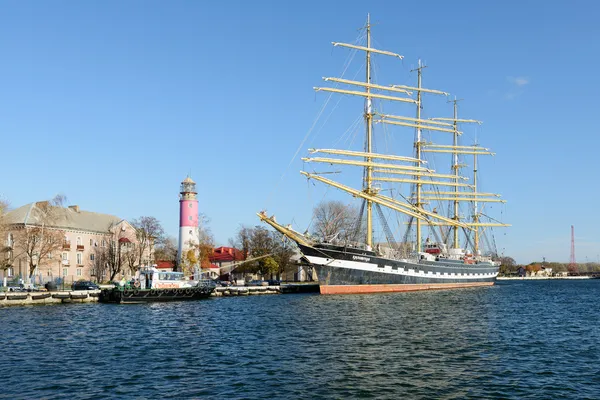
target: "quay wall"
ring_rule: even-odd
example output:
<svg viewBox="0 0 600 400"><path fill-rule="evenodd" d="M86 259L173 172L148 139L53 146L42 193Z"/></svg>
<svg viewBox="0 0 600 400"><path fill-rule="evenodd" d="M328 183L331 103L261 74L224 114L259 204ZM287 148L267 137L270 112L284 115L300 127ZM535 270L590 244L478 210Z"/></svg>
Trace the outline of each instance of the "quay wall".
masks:
<svg viewBox="0 0 600 400"><path fill-rule="evenodd" d="M90 290L88 291L69 291L23 292L0 292L0 307L13 306L38 305L72 303L86 303L97 302L101 290ZM211 295L215 297L230 296L239 296L273 294L292 293L309 293L318 292L319 288L318 284L309 285L305 284L285 284L280 286L241 286L217 287Z"/></svg>
<svg viewBox="0 0 600 400"><path fill-rule="evenodd" d="M89 291L63 291L41 292L0 292L0 307L9 306L36 305L70 303L84 303L97 302L100 290L91 290Z"/></svg>
<svg viewBox="0 0 600 400"><path fill-rule="evenodd" d="M567 277L561 276L539 276L517 277L501 277L499 276L495 279L500 280L540 280L557 279L564 280L566 279L573 280L590 279L590 276L565 276Z"/></svg>

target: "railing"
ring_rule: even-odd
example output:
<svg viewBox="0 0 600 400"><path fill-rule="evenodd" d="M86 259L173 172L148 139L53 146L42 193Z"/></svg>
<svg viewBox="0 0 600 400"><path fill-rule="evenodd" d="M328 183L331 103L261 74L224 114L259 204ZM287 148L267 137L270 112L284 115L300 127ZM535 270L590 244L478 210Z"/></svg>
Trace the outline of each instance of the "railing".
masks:
<svg viewBox="0 0 600 400"><path fill-rule="evenodd" d="M79 251L83 251L84 249L84 245L77 245L77 250Z"/></svg>
<svg viewBox="0 0 600 400"><path fill-rule="evenodd" d="M70 249L71 247L71 243L69 242L63 242L63 249Z"/></svg>

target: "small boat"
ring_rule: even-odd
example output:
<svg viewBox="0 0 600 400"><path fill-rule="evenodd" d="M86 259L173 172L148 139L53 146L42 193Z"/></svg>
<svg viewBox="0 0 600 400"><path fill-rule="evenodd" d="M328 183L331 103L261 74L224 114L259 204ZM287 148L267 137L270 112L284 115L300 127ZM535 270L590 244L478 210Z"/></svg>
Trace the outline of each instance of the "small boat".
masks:
<svg viewBox="0 0 600 400"><path fill-rule="evenodd" d="M140 303L174 301L195 300L207 298L211 295L217 285L211 280L185 280L183 272L166 272L160 271L153 267L140 270L139 279L133 287L127 286L120 286L110 289L105 289L100 292L99 301L103 303Z"/></svg>
<svg viewBox="0 0 600 400"><path fill-rule="evenodd" d="M74 300L77 299L85 299L89 296L88 295L87 293L71 293L70 296L70 298Z"/></svg>
<svg viewBox="0 0 600 400"><path fill-rule="evenodd" d="M70 294L67 292L63 293L56 293L52 294L52 298L59 299L68 299L70 298Z"/></svg>

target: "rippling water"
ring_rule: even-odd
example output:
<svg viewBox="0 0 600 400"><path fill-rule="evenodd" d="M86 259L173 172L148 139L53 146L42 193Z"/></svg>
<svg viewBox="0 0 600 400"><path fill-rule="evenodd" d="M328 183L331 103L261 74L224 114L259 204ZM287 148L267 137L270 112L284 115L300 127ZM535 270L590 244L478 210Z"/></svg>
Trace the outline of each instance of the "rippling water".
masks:
<svg viewBox="0 0 600 400"><path fill-rule="evenodd" d="M554 281L501 281L495 287L446 291L346 296L292 295L215 298L200 302L140 305L76 304L52 306L14 307L0 309L0 398L96 399L191 398L307 398L392 398L508 398L517 399L600 398L600 310L600 280Z"/></svg>

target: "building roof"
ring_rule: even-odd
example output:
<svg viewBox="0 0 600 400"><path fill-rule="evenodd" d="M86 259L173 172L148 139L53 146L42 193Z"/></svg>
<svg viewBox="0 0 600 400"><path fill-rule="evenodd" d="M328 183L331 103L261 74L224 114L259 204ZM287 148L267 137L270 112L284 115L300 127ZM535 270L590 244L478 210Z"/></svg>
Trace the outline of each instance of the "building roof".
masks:
<svg viewBox="0 0 600 400"><path fill-rule="evenodd" d="M174 263L170 261L160 260L156 262L156 268L159 269L173 269L174 267Z"/></svg>
<svg viewBox="0 0 600 400"><path fill-rule="evenodd" d="M191 183L195 184L195 183L189 176L185 178L182 183Z"/></svg>
<svg viewBox="0 0 600 400"><path fill-rule="evenodd" d="M235 248L222 246L214 249L212 254L209 258L211 262L223 262L236 261L240 261L244 260L243 252Z"/></svg>
<svg viewBox="0 0 600 400"><path fill-rule="evenodd" d="M70 206L65 208L61 207L55 207L53 216L50 223L46 220L46 226L61 229L66 229L87 231L103 233L108 231L112 227L123 221L121 218L111 215L79 210L79 206ZM43 202L37 202L25 205L14 210L6 214L5 222L9 224L42 225L42 212L38 206Z"/></svg>

